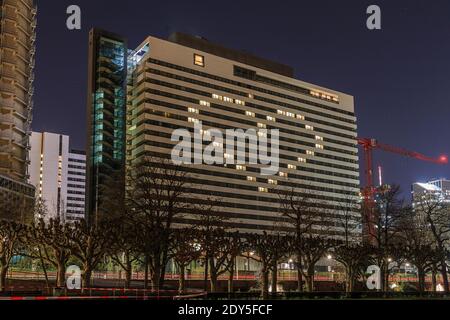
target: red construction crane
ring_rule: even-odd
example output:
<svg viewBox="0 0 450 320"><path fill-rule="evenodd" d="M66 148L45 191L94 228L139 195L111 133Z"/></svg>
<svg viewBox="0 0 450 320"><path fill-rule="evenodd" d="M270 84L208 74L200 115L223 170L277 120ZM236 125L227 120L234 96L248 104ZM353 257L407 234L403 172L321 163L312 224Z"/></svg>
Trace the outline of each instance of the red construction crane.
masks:
<svg viewBox="0 0 450 320"><path fill-rule="evenodd" d="M365 170L366 184L363 189L363 193L365 205L365 215L366 213L365 221L373 221L374 207L374 197L375 189L373 179L373 150L378 149L392 153L400 154L400 155L420 160L443 165L448 163L448 157L444 155L437 158L434 158L426 156L417 152L411 151L401 148L392 146L378 142L376 139L362 138L358 138L358 144L361 145L364 150L365 158ZM366 228L365 233L372 236L375 232L373 224L369 224L365 226Z"/></svg>

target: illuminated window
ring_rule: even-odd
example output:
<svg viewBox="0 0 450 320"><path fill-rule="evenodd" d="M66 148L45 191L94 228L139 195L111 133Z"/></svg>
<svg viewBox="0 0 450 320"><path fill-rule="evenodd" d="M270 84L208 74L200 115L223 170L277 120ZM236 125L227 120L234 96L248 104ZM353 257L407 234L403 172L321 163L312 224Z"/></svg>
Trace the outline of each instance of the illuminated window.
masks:
<svg viewBox="0 0 450 320"><path fill-rule="evenodd" d="M257 177L247 176L247 181L256 182L257 179L255 178Z"/></svg>
<svg viewBox="0 0 450 320"><path fill-rule="evenodd" d="M198 66L204 67L205 65L205 63L204 56L198 54L194 54L194 64Z"/></svg>
<svg viewBox="0 0 450 320"><path fill-rule="evenodd" d="M307 130L314 131L314 127L310 125L305 125L305 129Z"/></svg>
<svg viewBox="0 0 450 320"><path fill-rule="evenodd" d="M262 131L258 131L258 136L261 137L267 137L267 132Z"/></svg>
<svg viewBox="0 0 450 320"><path fill-rule="evenodd" d="M307 161L305 158L299 157L298 160L300 163L306 163Z"/></svg>
<svg viewBox="0 0 450 320"><path fill-rule="evenodd" d="M292 164L288 164L288 169L296 170L297 168L298 167Z"/></svg>
<svg viewBox="0 0 450 320"><path fill-rule="evenodd" d="M324 146L320 144L316 144L316 148L318 149L322 149L323 151L324 147Z"/></svg>
<svg viewBox="0 0 450 320"><path fill-rule="evenodd" d="M211 106L210 102L204 101L202 100L198 103L202 106L205 106L210 107Z"/></svg>
<svg viewBox="0 0 450 320"><path fill-rule="evenodd" d="M282 177L287 178L288 177L288 173L283 172L279 172L279 176Z"/></svg>
<svg viewBox="0 0 450 320"><path fill-rule="evenodd" d="M305 120L305 116L298 114L297 115L297 119L304 120Z"/></svg>
<svg viewBox="0 0 450 320"><path fill-rule="evenodd" d="M246 171L246 167L241 165L237 165L236 168L236 170L242 171Z"/></svg>
<svg viewBox="0 0 450 320"><path fill-rule="evenodd" d="M286 115L286 112L281 110L277 110L277 113L280 115Z"/></svg>
<svg viewBox="0 0 450 320"><path fill-rule="evenodd" d="M198 119L189 117L188 120L188 122L193 123L199 123L199 120Z"/></svg>
<svg viewBox="0 0 450 320"><path fill-rule="evenodd" d="M306 153L307 155L314 156L315 154L315 152L310 150L307 150Z"/></svg>
<svg viewBox="0 0 450 320"><path fill-rule="evenodd" d="M217 94L212 94L212 98L215 99L219 100L223 100L223 97Z"/></svg>
<svg viewBox="0 0 450 320"><path fill-rule="evenodd" d="M188 112L193 113L199 114L199 110L195 108L189 107L188 110Z"/></svg>
<svg viewBox="0 0 450 320"><path fill-rule="evenodd" d="M246 116L255 117L256 117L256 114L255 113L250 111L246 111Z"/></svg>
<svg viewBox="0 0 450 320"><path fill-rule="evenodd" d="M277 120L275 118L271 116L267 116L267 120L270 121L276 122L275 121Z"/></svg>
<svg viewBox="0 0 450 320"><path fill-rule="evenodd" d="M226 97L223 97L223 100L226 102L233 103L234 101L232 98L228 97L224 96Z"/></svg>
<svg viewBox="0 0 450 320"><path fill-rule="evenodd" d="M252 94L248 94L248 97L251 99L255 98L254 97L254 95Z"/></svg>
<svg viewBox="0 0 450 320"><path fill-rule="evenodd" d="M324 140L323 137L319 136L318 137L316 134L315 139L319 141L323 141Z"/></svg>
<svg viewBox="0 0 450 320"><path fill-rule="evenodd" d="M235 102L236 104L240 105L245 106L245 102L241 100L236 99Z"/></svg>
<svg viewBox="0 0 450 320"><path fill-rule="evenodd" d="M267 127L267 125L262 123L258 123L257 127L258 125L258 128L261 128L266 129Z"/></svg>
<svg viewBox="0 0 450 320"><path fill-rule="evenodd" d="M286 116L293 118L295 117L295 114L290 112L286 112Z"/></svg>
<svg viewBox="0 0 450 320"><path fill-rule="evenodd" d="M259 192L268 193L268 188L260 187L258 188Z"/></svg>
<svg viewBox="0 0 450 320"><path fill-rule="evenodd" d="M268 179L268 183L273 185L277 185L277 181L272 179Z"/></svg>

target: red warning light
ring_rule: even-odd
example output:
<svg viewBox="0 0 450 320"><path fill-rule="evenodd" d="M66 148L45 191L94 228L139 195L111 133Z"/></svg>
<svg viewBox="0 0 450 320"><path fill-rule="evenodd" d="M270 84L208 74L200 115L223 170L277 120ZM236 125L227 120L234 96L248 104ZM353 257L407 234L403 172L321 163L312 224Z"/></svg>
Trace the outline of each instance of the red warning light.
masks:
<svg viewBox="0 0 450 320"><path fill-rule="evenodd" d="M444 164L447 164L448 162L448 157L446 155L442 155L440 158L440 162Z"/></svg>

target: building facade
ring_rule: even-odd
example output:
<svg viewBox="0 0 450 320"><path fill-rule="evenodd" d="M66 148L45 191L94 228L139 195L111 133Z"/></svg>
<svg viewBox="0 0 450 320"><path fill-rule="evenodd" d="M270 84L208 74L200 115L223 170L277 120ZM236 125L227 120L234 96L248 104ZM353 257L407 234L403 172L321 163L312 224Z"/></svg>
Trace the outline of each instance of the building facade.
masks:
<svg viewBox="0 0 450 320"><path fill-rule="evenodd" d="M42 133L32 132L31 141L30 163L29 167L30 177L29 183L36 187L36 199L46 206L47 212L46 219L59 217L63 221L71 221L84 218L85 194L85 179L86 163L85 156L81 151L70 151L69 136L51 133Z"/></svg>
<svg viewBox="0 0 450 320"><path fill-rule="evenodd" d="M91 218L98 215L99 210L101 210L105 187L113 176L117 178L118 172L123 172L125 163L126 89L127 67L127 43L125 39L117 35L97 29L91 29L89 37L88 91L87 114L88 118L87 165L87 198L86 213Z"/></svg>
<svg viewBox="0 0 450 320"><path fill-rule="evenodd" d="M35 46L36 11L32 0L1 0L0 4L1 10L1 38L0 47L1 65L0 92L0 174L7 176L17 181L25 182L27 178L27 167L30 129L32 116L34 68Z"/></svg>
<svg viewBox="0 0 450 320"><path fill-rule="evenodd" d="M290 67L247 54L225 48L197 37L176 33L166 40L150 36L129 56L130 80L128 93L127 164L129 168L144 157L160 157L170 158L174 147L180 141L173 141L173 131L181 128L193 133L195 125L202 125L201 136L210 135L209 129L254 129L260 137L268 133L263 130L279 130L279 170L270 176L260 175L260 165L208 165L204 163L184 166L190 176L187 201L193 202L206 197L217 197L221 201L217 213L230 219L225 222L232 228L251 233L275 229L289 229L280 213L279 189L292 189L296 196L314 198L319 206L331 213L326 221L328 233L337 237L343 232L339 225L341 202L359 202L359 172L357 142L357 127L352 96L295 79ZM188 215L177 221L181 223L195 223L196 216ZM361 215L358 209L351 212L356 224L360 224ZM317 232L323 229L318 224Z"/></svg>
<svg viewBox="0 0 450 320"><path fill-rule="evenodd" d="M444 204L450 204L450 180L446 179L438 179L423 183L417 182L412 185L412 201L414 206L416 206L420 203L421 199L425 199L434 198L438 201Z"/></svg>
<svg viewBox="0 0 450 320"><path fill-rule="evenodd" d="M11 218L18 216L23 217L24 211L30 211L33 206L34 197L34 188L26 183L28 176L27 169L28 165L29 141L30 128L32 116L35 48L36 9L32 0L0 0L0 144L0 200L2 208L0 216ZM20 206L21 210L13 214L11 210Z"/></svg>

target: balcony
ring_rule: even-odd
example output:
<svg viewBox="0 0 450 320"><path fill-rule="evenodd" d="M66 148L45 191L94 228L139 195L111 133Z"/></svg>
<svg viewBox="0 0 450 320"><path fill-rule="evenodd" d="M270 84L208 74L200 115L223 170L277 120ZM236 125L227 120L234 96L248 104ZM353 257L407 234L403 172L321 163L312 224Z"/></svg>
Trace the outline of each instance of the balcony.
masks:
<svg viewBox="0 0 450 320"><path fill-rule="evenodd" d="M14 124L14 120L12 116L10 115L1 115L0 113L0 127L9 127Z"/></svg>
<svg viewBox="0 0 450 320"><path fill-rule="evenodd" d="M2 27L2 31L7 34L9 34L13 36L16 36L17 34L17 30L15 26L10 24L11 23L4 23Z"/></svg>
<svg viewBox="0 0 450 320"><path fill-rule="evenodd" d="M6 83L2 82L4 83L0 83L0 92L4 92L12 94L15 94L16 90L15 91L15 86L12 84Z"/></svg>

